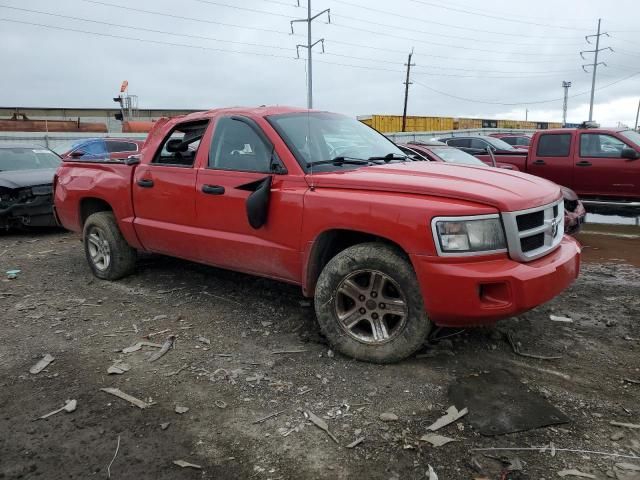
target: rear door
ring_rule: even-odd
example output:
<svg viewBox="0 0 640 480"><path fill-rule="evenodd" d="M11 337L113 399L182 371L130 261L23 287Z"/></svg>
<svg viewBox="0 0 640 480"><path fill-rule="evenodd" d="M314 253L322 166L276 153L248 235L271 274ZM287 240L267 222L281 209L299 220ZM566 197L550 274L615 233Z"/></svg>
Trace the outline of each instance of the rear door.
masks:
<svg viewBox="0 0 640 480"><path fill-rule="evenodd" d="M196 187L196 218L200 237L197 246L198 255L203 262L222 267L299 283L301 279L300 235L303 209L303 196L307 189L307 184L301 176L292 177L285 170L278 156L278 149L286 148L282 142L274 143L254 120L241 116L222 116L216 120L212 137L207 136L203 148L207 149L208 157L199 164ZM261 189L267 200L264 221L261 225L250 225L248 203L250 196L257 195L256 189ZM261 201L251 205L266 206Z"/></svg>
<svg viewBox="0 0 640 480"><path fill-rule="evenodd" d="M193 245L197 242L195 212L195 195L196 173L194 166L196 157L201 154L199 147L200 142L209 120L179 123L171 130L161 143L150 162L138 166L135 171L132 185L136 232L143 246L150 251L191 259L197 259L193 254Z"/></svg>
<svg viewBox="0 0 640 480"><path fill-rule="evenodd" d="M640 160L630 160L621 157L622 150L627 144L612 134L600 133L580 132L579 137L579 146L575 161L574 175L576 180L574 189L579 195L592 196L606 196L626 198L637 197L640 190Z"/></svg>
<svg viewBox="0 0 640 480"><path fill-rule="evenodd" d="M537 141L534 146L536 150L530 150L527 162L527 173L529 173L552 181L560 185L575 189L574 181L573 151L575 148L572 141L572 132L551 132L540 134Z"/></svg>

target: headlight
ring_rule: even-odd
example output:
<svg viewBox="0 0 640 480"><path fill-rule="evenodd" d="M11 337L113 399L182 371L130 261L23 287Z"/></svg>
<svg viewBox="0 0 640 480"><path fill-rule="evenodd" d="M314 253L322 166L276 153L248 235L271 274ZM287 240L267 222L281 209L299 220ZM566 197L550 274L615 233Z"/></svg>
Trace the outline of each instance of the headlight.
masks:
<svg viewBox="0 0 640 480"><path fill-rule="evenodd" d="M498 215L484 215L476 217L461 217L435 218L432 223L433 232L439 254L480 253L506 249L506 241L503 227Z"/></svg>

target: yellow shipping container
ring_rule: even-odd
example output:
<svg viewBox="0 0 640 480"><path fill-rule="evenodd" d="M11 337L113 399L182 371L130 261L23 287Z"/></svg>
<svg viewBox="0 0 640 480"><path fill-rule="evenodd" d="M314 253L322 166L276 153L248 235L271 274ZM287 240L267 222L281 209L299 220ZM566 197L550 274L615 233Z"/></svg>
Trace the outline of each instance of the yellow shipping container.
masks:
<svg viewBox="0 0 640 480"><path fill-rule="evenodd" d="M478 129L483 128L483 120L476 118L428 117L430 116L407 116L405 130L408 132L419 132L442 131L462 129ZM368 125L382 133L402 132L402 115L371 115L358 117L358 120ZM506 129L535 129L542 125L548 126L548 128L560 128L562 124L555 122L542 122L518 120L506 120L491 120L496 122L497 128Z"/></svg>

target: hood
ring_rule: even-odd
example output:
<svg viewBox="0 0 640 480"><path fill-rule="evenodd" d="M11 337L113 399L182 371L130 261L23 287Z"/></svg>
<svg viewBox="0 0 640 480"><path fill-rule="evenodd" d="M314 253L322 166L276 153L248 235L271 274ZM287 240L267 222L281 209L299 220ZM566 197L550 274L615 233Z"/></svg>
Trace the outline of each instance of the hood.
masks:
<svg viewBox="0 0 640 480"><path fill-rule="evenodd" d="M409 193L459 199L492 206L501 211L516 211L547 204L561 198L560 186L538 177L510 170L449 164L441 162L407 162L367 167L337 172L317 173L312 176L308 175L307 180L318 188L336 188Z"/></svg>
<svg viewBox="0 0 640 480"><path fill-rule="evenodd" d="M56 169L37 169L34 170L0 171L0 187L3 187L11 189L21 188L39 185L53 184L53 179Z"/></svg>

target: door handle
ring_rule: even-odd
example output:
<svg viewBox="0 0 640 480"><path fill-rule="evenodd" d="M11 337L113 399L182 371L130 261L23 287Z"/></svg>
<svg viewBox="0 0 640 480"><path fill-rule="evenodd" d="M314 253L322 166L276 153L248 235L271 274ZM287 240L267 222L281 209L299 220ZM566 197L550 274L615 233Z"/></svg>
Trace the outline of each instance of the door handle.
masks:
<svg viewBox="0 0 640 480"><path fill-rule="evenodd" d="M543 160L538 159L533 162L534 165L546 165L546 162Z"/></svg>
<svg viewBox="0 0 640 480"><path fill-rule="evenodd" d="M592 163L588 161L581 161L576 163L576 166L583 167L587 167L592 166Z"/></svg>
<svg viewBox="0 0 640 480"><path fill-rule="evenodd" d="M151 188L155 185L154 184L153 180L149 179L141 179L137 181L137 185L140 187L145 188Z"/></svg>
<svg viewBox="0 0 640 480"><path fill-rule="evenodd" d="M217 195L221 195L225 193L225 189L223 186L213 185L206 185L206 184L202 186L202 192L206 194Z"/></svg>

